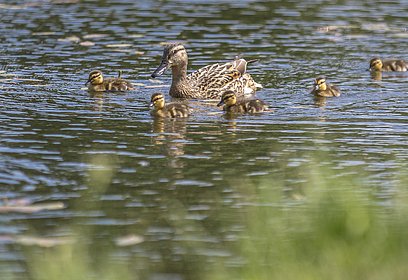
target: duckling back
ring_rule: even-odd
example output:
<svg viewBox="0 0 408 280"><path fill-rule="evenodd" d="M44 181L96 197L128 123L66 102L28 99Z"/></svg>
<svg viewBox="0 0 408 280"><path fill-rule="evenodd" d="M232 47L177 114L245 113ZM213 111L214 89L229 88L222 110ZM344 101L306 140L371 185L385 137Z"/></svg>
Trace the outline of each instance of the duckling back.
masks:
<svg viewBox="0 0 408 280"><path fill-rule="evenodd" d="M258 113L266 111L268 111L268 105L263 101L259 99L255 99L251 100L245 101L246 112L251 113Z"/></svg>
<svg viewBox="0 0 408 280"><path fill-rule="evenodd" d="M235 113L239 114L248 113L252 114L257 113L266 112L264 111L269 111L268 105L263 101L259 99L250 99L248 100L243 100L239 101L235 104L230 106L226 105L224 106L223 110L227 112L228 113Z"/></svg>
<svg viewBox="0 0 408 280"><path fill-rule="evenodd" d="M402 60L384 60L383 63L382 71L398 71L403 72L408 71L408 64L406 61Z"/></svg>
<svg viewBox="0 0 408 280"><path fill-rule="evenodd" d="M190 113L190 110L188 106L184 104L178 103L169 103L164 106L164 108L160 109L154 109L150 112L152 116L168 118L188 117Z"/></svg>
<svg viewBox="0 0 408 280"><path fill-rule="evenodd" d="M106 91L122 91L133 90L134 88L131 82L121 78L108 78L106 79L105 79L103 84Z"/></svg>

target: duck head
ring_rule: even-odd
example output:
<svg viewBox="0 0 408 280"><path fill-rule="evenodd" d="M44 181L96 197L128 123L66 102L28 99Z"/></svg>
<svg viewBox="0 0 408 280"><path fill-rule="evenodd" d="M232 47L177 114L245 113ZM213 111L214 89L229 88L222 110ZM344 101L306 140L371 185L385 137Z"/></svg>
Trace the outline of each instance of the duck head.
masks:
<svg viewBox="0 0 408 280"><path fill-rule="evenodd" d="M164 49L162 58L160 66L152 73L151 78L155 78L162 75L167 69L174 67L181 67L186 66L188 62L188 58L187 53L185 48L182 44L178 43L173 43L175 44L167 44Z"/></svg>
<svg viewBox="0 0 408 280"><path fill-rule="evenodd" d="M228 107L235 105L237 102L237 100L235 92L231 91L227 91L223 93L221 97L221 101L216 105L218 106L222 106L224 104Z"/></svg>
<svg viewBox="0 0 408 280"><path fill-rule="evenodd" d="M150 107L154 107L155 109L160 110L164 108L165 104L165 99L163 94L161 93L154 93L151 97L151 102Z"/></svg>
<svg viewBox="0 0 408 280"><path fill-rule="evenodd" d="M326 78L322 76L318 77L317 77L314 82L314 86L315 90L319 90L323 91L327 89Z"/></svg>
<svg viewBox="0 0 408 280"><path fill-rule="evenodd" d="M86 86L89 82L90 83L93 85L98 85L103 83L103 76L101 71L97 70L94 70L90 72L87 82L85 84Z"/></svg>
<svg viewBox="0 0 408 280"><path fill-rule="evenodd" d="M370 65L369 70L372 71L381 71L381 70L383 66L382 60L379 58L377 57L370 60Z"/></svg>

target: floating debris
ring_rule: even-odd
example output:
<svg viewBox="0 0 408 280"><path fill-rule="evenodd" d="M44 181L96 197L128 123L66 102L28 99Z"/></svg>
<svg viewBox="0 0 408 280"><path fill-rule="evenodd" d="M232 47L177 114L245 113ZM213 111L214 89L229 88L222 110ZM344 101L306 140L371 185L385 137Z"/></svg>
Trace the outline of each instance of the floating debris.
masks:
<svg viewBox="0 0 408 280"><path fill-rule="evenodd" d="M33 32L32 35L37 36L45 36L54 35L57 33L55 32Z"/></svg>
<svg viewBox="0 0 408 280"><path fill-rule="evenodd" d="M77 43L81 41L81 39L77 36L68 36L70 37L63 38L59 38L58 41L65 42L72 42Z"/></svg>
<svg viewBox="0 0 408 280"><path fill-rule="evenodd" d="M73 239L65 237L46 237L24 236L16 236L11 238L11 240L18 244L29 246L33 246L48 247L46 248L53 247L59 245L61 245L73 243Z"/></svg>
<svg viewBox="0 0 408 280"><path fill-rule="evenodd" d="M158 84L162 84L163 82L163 81L155 79L149 79L150 82Z"/></svg>
<svg viewBox="0 0 408 280"><path fill-rule="evenodd" d="M143 34L130 34L132 35L128 35L128 37L133 38L142 38L146 36Z"/></svg>
<svg viewBox="0 0 408 280"><path fill-rule="evenodd" d="M88 35L84 35L83 38L84 39L93 39L97 38L106 37L109 35L107 34L86 34Z"/></svg>
<svg viewBox="0 0 408 280"><path fill-rule="evenodd" d="M21 213L33 213L45 210L57 210L64 209L65 207L64 203L60 202L43 203L31 204L32 203L28 201L26 202L18 202L20 203L7 202L6 205L1 205L0 208L0 213L16 212Z"/></svg>
<svg viewBox="0 0 408 280"><path fill-rule="evenodd" d="M141 236L132 234L130 235L129 235L121 237L115 239L115 244L118 246L124 247L125 246L130 246L142 243L143 241L144 243L144 238Z"/></svg>
<svg viewBox="0 0 408 280"><path fill-rule="evenodd" d="M131 44L110 44L106 45L106 47L111 48L125 48L130 47L133 45Z"/></svg>
<svg viewBox="0 0 408 280"><path fill-rule="evenodd" d="M80 42L79 45L84 46L91 47L89 46L93 46L96 44L94 42L90 41L82 41L84 42Z"/></svg>
<svg viewBox="0 0 408 280"><path fill-rule="evenodd" d="M145 87L146 85L143 83L133 83L134 87L135 86Z"/></svg>

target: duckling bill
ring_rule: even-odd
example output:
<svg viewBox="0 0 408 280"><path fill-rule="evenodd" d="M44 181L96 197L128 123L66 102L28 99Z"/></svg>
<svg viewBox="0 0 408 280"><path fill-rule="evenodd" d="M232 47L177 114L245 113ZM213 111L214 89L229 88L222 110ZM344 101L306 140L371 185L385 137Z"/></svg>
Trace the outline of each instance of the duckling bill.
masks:
<svg viewBox="0 0 408 280"><path fill-rule="evenodd" d="M117 78L104 78L102 72L98 70L94 70L90 72L88 79L85 85L88 85L88 90L91 91L103 92L106 91L122 91L133 90L134 88L131 82L121 78L121 70Z"/></svg>
<svg viewBox="0 0 408 280"><path fill-rule="evenodd" d="M154 93L151 97L151 102L150 107L152 107L152 109L149 113L153 116L160 117L169 118L188 117L190 113L190 110L188 106L184 104L178 103L173 103L165 104L165 99L163 94L161 93Z"/></svg>
<svg viewBox="0 0 408 280"><path fill-rule="evenodd" d="M340 91L338 87L334 85L326 83L326 78L322 76L315 78L314 85L314 89L310 92L316 96L325 97L336 97L340 96Z"/></svg>
<svg viewBox="0 0 408 280"><path fill-rule="evenodd" d="M216 105L219 107L224 105L223 110L229 113L258 113L262 112L269 111L268 105L263 101L259 99L255 99L243 100L238 101L237 98L236 93L232 91L225 91L221 97L221 101Z"/></svg>
<svg viewBox="0 0 408 280"><path fill-rule="evenodd" d="M370 60L370 66L369 70L374 72L379 71L392 71L403 72L408 71L408 62L407 62L403 60L395 59L383 60L377 57Z"/></svg>

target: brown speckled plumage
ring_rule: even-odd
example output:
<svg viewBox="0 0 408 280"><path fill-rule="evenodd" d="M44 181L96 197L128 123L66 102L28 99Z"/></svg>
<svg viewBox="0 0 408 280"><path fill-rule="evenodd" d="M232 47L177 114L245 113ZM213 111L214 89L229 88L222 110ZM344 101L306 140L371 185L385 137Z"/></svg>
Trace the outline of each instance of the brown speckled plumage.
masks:
<svg viewBox="0 0 408 280"><path fill-rule="evenodd" d="M214 64L206 66L188 75L187 74L188 57L184 45L176 43L166 45L163 54L161 64L152 75L154 78L163 74L167 68L172 68L172 84L169 92L170 96L178 98L213 99L220 98L221 94L227 90L234 90L238 95L251 94L255 93L257 88L263 88L260 84L256 83L246 71L247 62L243 59L237 59L231 62L222 64Z"/></svg>

